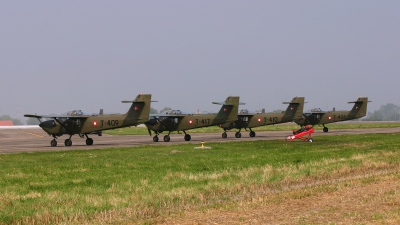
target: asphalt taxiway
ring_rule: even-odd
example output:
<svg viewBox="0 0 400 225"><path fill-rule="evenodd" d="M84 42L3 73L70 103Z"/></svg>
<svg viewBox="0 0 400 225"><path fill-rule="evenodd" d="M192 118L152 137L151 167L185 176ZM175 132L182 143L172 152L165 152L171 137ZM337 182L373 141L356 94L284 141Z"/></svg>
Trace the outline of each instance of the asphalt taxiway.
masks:
<svg viewBox="0 0 400 225"><path fill-rule="evenodd" d="M160 134L160 142L153 142L152 137L148 135L111 135L103 134L103 136L91 135L90 137L94 140L94 144L90 146L86 145L85 138L81 138L77 135L72 136L72 146L68 147L64 145L64 141L68 136L65 135L57 139L58 143L57 147L51 147L49 142L53 139L39 127L22 127L20 128L14 128L0 129L0 154L46 151L82 150L140 146L143 145L154 145L158 146L189 143L194 144L204 141L205 143L216 142L241 141L268 140L280 140L284 141L285 137L292 133L289 131L267 131L257 132L255 137L249 137L247 132L242 132L242 138L234 138L234 132L228 132L228 138L222 138L220 133L195 133L191 134L191 141L184 141L184 134L171 134L171 142L164 142L163 139L164 134ZM400 128L372 128L370 129L360 129L330 130L327 134L320 130L315 131L313 138L315 142L318 141L318 136L329 135L363 134L372 133L400 133Z"/></svg>

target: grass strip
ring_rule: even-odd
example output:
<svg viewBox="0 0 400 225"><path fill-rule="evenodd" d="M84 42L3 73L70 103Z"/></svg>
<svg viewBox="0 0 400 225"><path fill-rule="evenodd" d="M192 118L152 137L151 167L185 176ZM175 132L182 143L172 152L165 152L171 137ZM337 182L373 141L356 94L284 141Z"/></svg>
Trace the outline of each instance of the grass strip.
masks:
<svg viewBox="0 0 400 225"><path fill-rule="evenodd" d="M263 141L220 143L208 143L213 149L205 150L194 149L195 144L164 146L146 146L131 148L117 148L97 150L27 153L0 155L0 224L37 223L44 224L65 223L77 224L82 223L94 224L103 223L150 223L185 210L197 210L222 207L228 203L244 201L268 193L278 193L296 187L302 188L311 183L326 182L371 174L378 174L396 171L400 168L399 164L400 154L400 134L364 134L362 135L330 136L319 137L318 142L311 143L301 142Z"/></svg>

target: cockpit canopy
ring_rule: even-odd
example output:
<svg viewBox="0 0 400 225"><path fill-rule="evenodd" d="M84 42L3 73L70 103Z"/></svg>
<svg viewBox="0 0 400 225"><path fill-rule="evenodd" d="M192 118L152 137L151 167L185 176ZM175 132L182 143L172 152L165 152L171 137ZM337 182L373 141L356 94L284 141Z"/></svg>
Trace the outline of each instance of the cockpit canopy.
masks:
<svg viewBox="0 0 400 225"><path fill-rule="evenodd" d="M62 114L62 115L69 116L87 116L98 115L96 114L85 112L81 110L73 110Z"/></svg>
<svg viewBox="0 0 400 225"><path fill-rule="evenodd" d="M162 114L169 115L188 115L188 113L186 113L180 110L169 110L167 111L162 113Z"/></svg>
<svg viewBox="0 0 400 225"><path fill-rule="evenodd" d="M314 108L312 109L307 112L312 113L318 112L316 113L324 112L328 112L328 110L326 110L319 108Z"/></svg>

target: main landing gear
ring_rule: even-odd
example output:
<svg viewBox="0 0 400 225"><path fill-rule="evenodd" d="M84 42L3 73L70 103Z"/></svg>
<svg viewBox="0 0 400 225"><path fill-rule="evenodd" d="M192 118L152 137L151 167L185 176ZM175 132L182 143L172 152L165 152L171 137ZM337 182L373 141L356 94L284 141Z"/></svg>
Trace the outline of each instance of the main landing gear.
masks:
<svg viewBox="0 0 400 225"><path fill-rule="evenodd" d="M186 133L187 132L183 131L185 133L184 138L185 141L190 141L191 139L191 135ZM170 140L170 131L168 134L163 137L164 142L169 142ZM159 140L159 136L158 138L159 133L156 133L155 137L154 135L153 138L153 142L158 142Z"/></svg>
<svg viewBox="0 0 400 225"><path fill-rule="evenodd" d="M239 129L239 131L235 133L235 137L237 138L241 138L241 129ZM255 137L256 135L256 133L249 128L250 130L249 136L251 137ZM228 130L224 129L224 133L222 133L222 138L227 138L227 135L226 131Z"/></svg>
<svg viewBox="0 0 400 225"><path fill-rule="evenodd" d="M86 145L93 145L93 139L88 137L87 134L82 135L78 135L83 138L85 136L86 136ZM64 141L65 146L72 146L72 139L71 141L72 134L69 138ZM56 147L57 145L56 136L53 136L54 139L50 142L51 147Z"/></svg>
<svg viewBox="0 0 400 225"><path fill-rule="evenodd" d="M328 132L329 129L327 129L329 128L324 126L326 125L323 125L324 129L323 127L323 132Z"/></svg>
<svg viewBox="0 0 400 225"><path fill-rule="evenodd" d="M163 138L164 142L169 142L170 140L170 138L169 133L167 136L166 134ZM159 140L158 134L156 134L153 138L153 142L158 142Z"/></svg>
<svg viewBox="0 0 400 225"><path fill-rule="evenodd" d="M170 141L170 137L169 134L165 135L163 138L164 142L169 142ZM157 132L155 136L153 136L153 142L158 142L159 140L158 134L159 135Z"/></svg>

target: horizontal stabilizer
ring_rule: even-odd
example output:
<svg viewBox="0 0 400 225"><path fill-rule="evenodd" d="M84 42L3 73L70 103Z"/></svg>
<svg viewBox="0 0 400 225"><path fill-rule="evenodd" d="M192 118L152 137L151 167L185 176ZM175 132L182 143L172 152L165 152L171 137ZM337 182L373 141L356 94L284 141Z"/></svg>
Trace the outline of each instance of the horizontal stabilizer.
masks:
<svg viewBox="0 0 400 225"><path fill-rule="evenodd" d="M355 103L359 103L368 102L372 102L370 101L354 101L352 102L348 102L348 104Z"/></svg>
<svg viewBox="0 0 400 225"><path fill-rule="evenodd" d="M120 102L124 103L128 103L141 102L146 102L144 101L136 101L128 100L124 100ZM153 102L159 102L157 101L150 101Z"/></svg>
<svg viewBox="0 0 400 225"><path fill-rule="evenodd" d="M349 104L354 103L354 104L357 103L371 102L372 101L368 101L368 97L359 97L356 101L348 102Z"/></svg>
<svg viewBox="0 0 400 225"><path fill-rule="evenodd" d="M223 102L212 102L212 104L223 105L232 105L234 104ZM245 105L245 103L241 102L239 102L239 105Z"/></svg>

